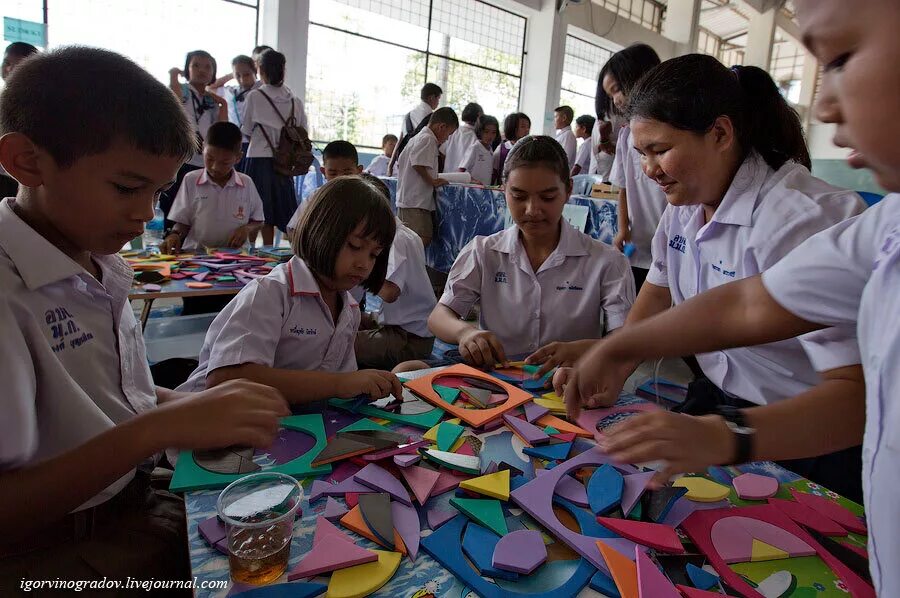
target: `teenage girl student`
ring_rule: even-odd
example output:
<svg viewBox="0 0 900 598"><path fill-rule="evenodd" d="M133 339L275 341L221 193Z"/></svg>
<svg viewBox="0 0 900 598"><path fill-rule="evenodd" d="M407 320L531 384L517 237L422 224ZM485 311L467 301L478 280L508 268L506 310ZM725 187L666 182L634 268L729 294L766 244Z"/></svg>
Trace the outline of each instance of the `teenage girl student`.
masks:
<svg viewBox="0 0 900 598"><path fill-rule="evenodd" d="M518 142L506 158L504 175L506 202L516 226L486 237L478 236L462 250L451 269L445 291L429 319L429 327L441 340L459 345L459 352L465 361L477 366L491 366L517 355L529 355L532 361L569 363L606 332L621 327L634 300L634 287L627 261L619 251L576 230L561 215L572 188L567 156L559 143L549 136L528 136ZM479 327L462 320L479 299L481 306Z"/></svg>
<svg viewBox="0 0 900 598"><path fill-rule="evenodd" d="M505 140L494 150L493 159L493 177L492 184L499 185L502 183L504 168L504 164L508 154L517 141L529 135L530 133L531 122L528 116L521 112L507 115L504 121L503 128L503 135Z"/></svg>
<svg viewBox="0 0 900 598"><path fill-rule="evenodd" d="M316 191L303 214L298 232L292 238L293 257L266 276L255 280L240 291L211 324L202 347L199 366L179 390L211 388L231 379L248 379L279 389L290 403L307 403L332 397L347 398L365 394L374 399L402 392L398 379L387 371L357 370L354 343L360 320L360 309L348 291L359 284L376 294L384 284L390 248L396 231L395 218L388 203L378 189L357 177L338 177Z"/></svg>
<svg viewBox="0 0 900 598"><path fill-rule="evenodd" d="M173 67L169 72L170 76L169 87L180 101L196 136L197 148L193 156L179 169L174 185L160 196L160 207L167 216L185 174L203 167L203 149L207 130L214 122L227 120L228 116L226 101L206 88L215 81L217 67L215 59L207 52L199 49L186 54L184 68ZM179 76L186 78L188 83L180 83ZM167 222L167 228L171 226L171 222Z"/></svg>
<svg viewBox="0 0 900 598"><path fill-rule="evenodd" d="M487 186L491 184L493 168L493 157L491 147L499 132L499 124L495 116L483 115L476 121L472 142L463 155L459 170L463 172L470 172L473 182Z"/></svg>
<svg viewBox="0 0 900 598"><path fill-rule="evenodd" d="M251 57L244 55L238 55L232 61L232 72L216 80L211 86L210 90L226 99L228 110L228 120L238 126L242 126L246 105L245 101L248 94L263 85L257 78L257 68L256 63ZM242 145L242 153L246 153L249 142L245 140ZM225 85L230 80L236 81L237 85Z"/></svg>
<svg viewBox="0 0 900 598"><path fill-rule="evenodd" d="M632 139L642 158L644 174L663 189L669 202L652 243L653 263L624 329L707 290L766 271L810 236L863 211L865 205L855 193L836 188L810 175L810 161L798 115L787 105L769 75L755 67L726 68L713 57L696 54L672 59L650 71L632 91L629 106ZM859 435L862 426L864 393L858 348L853 327L840 327L812 333L795 339L696 355L704 375L692 383L680 411L697 415L765 405L800 395L816 397L823 409L836 402L856 404L859 417L846 419L845 426L855 430L854 442L837 452L815 458L782 462L786 467L851 499L861 500Z"/></svg>
<svg viewBox="0 0 900 598"><path fill-rule="evenodd" d="M275 226L284 232L290 219L297 207L296 191L291 177L277 173L274 166L273 153L278 144L282 127L292 116L296 123L305 128L307 124L303 103L284 84L286 60L284 55L274 50L265 50L259 58L259 74L263 84L257 89L249 93L244 101L246 105L241 128L245 136L249 136L250 140L243 171L251 177L256 185L263 203L265 215L265 224L262 230L263 245L273 245Z"/></svg>

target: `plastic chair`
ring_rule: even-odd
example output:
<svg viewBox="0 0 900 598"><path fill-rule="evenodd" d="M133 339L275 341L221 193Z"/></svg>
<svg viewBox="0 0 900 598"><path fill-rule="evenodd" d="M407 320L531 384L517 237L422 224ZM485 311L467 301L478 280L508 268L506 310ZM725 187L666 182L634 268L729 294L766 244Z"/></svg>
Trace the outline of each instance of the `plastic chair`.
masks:
<svg viewBox="0 0 900 598"><path fill-rule="evenodd" d="M876 204L882 200L884 196L873 192L861 191L856 191L862 198L869 208Z"/></svg>

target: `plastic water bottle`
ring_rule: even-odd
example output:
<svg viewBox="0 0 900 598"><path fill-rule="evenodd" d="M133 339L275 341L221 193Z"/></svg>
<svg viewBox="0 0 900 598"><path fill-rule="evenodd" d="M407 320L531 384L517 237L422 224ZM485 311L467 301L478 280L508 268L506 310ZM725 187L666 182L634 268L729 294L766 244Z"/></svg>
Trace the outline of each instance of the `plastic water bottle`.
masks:
<svg viewBox="0 0 900 598"><path fill-rule="evenodd" d="M153 219L146 223L144 232L142 237L144 248L157 247L164 241L164 214L160 207L158 201L154 205L154 215Z"/></svg>

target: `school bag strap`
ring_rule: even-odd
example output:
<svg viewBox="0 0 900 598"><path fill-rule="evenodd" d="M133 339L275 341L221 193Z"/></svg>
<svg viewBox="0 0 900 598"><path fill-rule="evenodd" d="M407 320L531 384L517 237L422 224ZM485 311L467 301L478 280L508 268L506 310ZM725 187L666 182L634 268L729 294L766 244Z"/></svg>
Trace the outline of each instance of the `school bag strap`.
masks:
<svg viewBox="0 0 900 598"><path fill-rule="evenodd" d="M297 123L294 114L295 99L292 95L289 115L286 119L279 111L271 97L262 90L257 89L269 103L283 124L279 136L278 145L274 144L263 126L258 122L253 126L259 126L262 133L273 154L274 168L276 173L289 177L305 175L308 171L313 162L312 144L305 128Z"/></svg>

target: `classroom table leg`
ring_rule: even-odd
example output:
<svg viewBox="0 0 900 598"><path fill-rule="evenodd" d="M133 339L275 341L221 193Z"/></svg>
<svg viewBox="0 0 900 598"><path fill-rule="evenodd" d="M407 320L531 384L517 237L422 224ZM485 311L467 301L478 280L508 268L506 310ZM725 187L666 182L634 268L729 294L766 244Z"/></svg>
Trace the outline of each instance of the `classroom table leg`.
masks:
<svg viewBox="0 0 900 598"><path fill-rule="evenodd" d="M147 321L149 317L154 299L152 298L147 298L143 300L144 304L142 309L141 318L142 332L146 327Z"/></svg>

